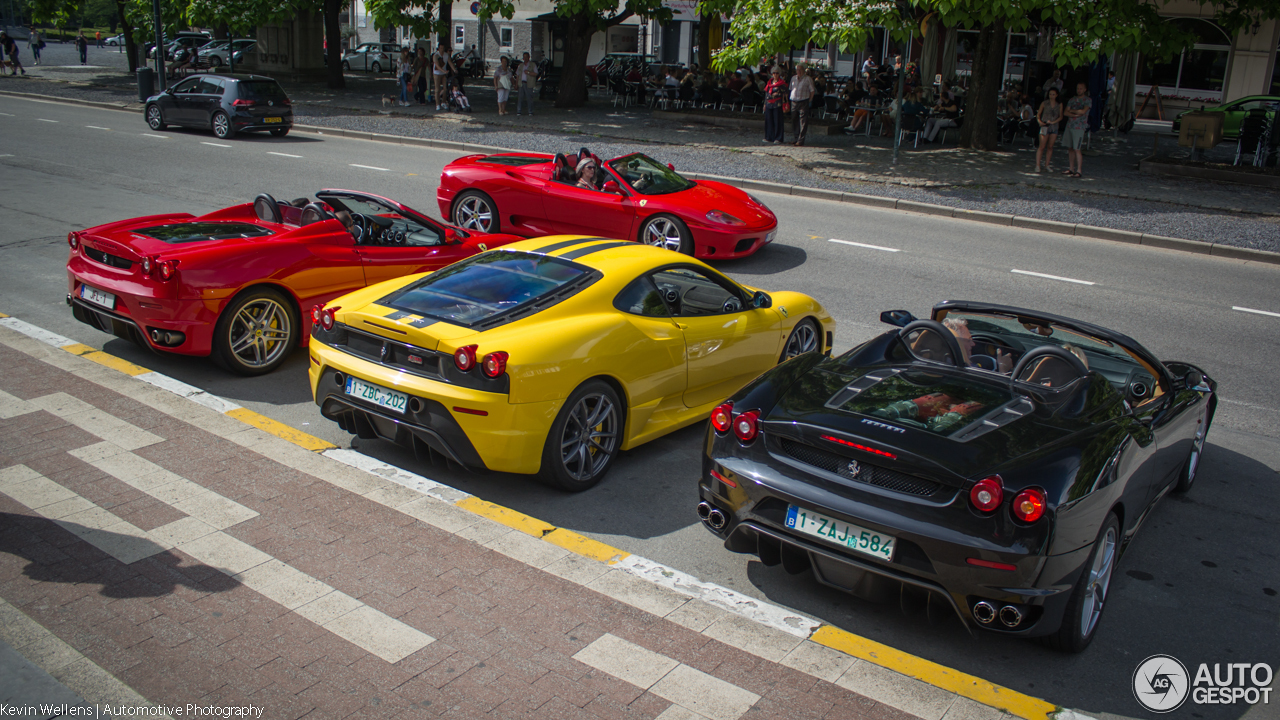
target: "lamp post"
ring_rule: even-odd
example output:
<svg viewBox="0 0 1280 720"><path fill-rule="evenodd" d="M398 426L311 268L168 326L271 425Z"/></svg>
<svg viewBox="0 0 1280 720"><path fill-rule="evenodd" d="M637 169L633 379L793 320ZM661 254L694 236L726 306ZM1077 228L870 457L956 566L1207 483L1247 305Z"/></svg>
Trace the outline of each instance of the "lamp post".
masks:
<svg viewBox="0 0 1280 720"><path fill-rule="evenodd" d="M163 42L163 31L160 0L152 0L153 17L155 40L155 62L158 86L163 92L167 87L167 79L165 69L165 50Z"/></svg>
<svg viewBox="0 0 1280 720"><path fill-rule="evenodd" d="M894 145L892 164L896 165L899 158L903 109L903 101L905 78L908 62L904 59L902 67L898 71L898 79L896 95L897 111L895 116ZM910 49L914 34L910 33L906 51L903 57L909 57Z"/></svg>

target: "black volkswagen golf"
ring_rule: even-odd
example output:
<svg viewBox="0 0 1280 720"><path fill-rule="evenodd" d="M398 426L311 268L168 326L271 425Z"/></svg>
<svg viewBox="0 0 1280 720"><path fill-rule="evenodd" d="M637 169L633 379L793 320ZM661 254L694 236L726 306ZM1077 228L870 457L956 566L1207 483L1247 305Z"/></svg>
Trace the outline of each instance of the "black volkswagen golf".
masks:
<svg viewBox="0 0 1280 720"><path fill-rule="evenodd" d="M232 138L237 132L254 131L268 131L279 137L287 134L294 123L291 102L279 84L271 77L252 75L239 76L208 74L197 74L179 81L164 92L148 98L145 109L145 119L152 130L164 130L169 124L211 130L219 139Z"/></svg>
<svg viewBox="0 0 1280 720"><path fill-rule="evenodd" d="M900 326L834 359L810 352L785 362L748 385L711 413L699 486L698 516L729 548L796 573L812 570L819 581L869 599L898 600L903 593L943 599L968 626L1023 636L1042 636L1058 649L1078 653L1094 638L1117 559L1158 500L1170 491L1186 492L1194 481L1216 402L1216 383L1188 363L1159 360L1127 336L1094 325L1036 311L982 303L949 301L935 306L931 319L917 320L905 311L886 312L881 319Z"/></svg>

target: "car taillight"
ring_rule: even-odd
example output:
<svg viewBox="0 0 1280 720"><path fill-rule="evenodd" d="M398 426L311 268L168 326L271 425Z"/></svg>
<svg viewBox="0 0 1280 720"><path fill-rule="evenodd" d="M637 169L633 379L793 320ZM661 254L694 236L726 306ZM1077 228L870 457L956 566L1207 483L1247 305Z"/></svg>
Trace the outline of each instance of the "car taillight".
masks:
<svg viewBox="0 0 1280 720"><path fill-rule="evenodd" d="M291 106L291 102L292 101L287 98L285 98L279 102L283 106Z"/></svg>
<svg viewBox="0 0 1280 720"><path fill-rule="evenodd" d="M997 475L993 475L977 482L970 491L970 499L975 508L983 512L990 512L999 507L1003 499L1003 491L1001 478Z"/></svg>
<svg viewBox="0 0 1280 720"><path fill-rule="evenodd" d="M713 427L718 433L725 433L730 430L732 423L732 403L725 403L715 408L710 415L710 420Z"/></svg>
<svg viewBox="0 0 1280 720"><path fill-rule="evenodd" d="M175 270L175 261L165 261L156 262L156 270L160 280L167 281L172 278Z"/></svg>
<svg viewBox="0 0 1280 720"><path fill-rule="evenodd" d="M1016 495L1012 504L1012 512L1018 520L1028 523L1036 522L1044 513L1046 502L1045 494L1037 488L1029 488L1023 490Z"/></svg>
<svg viewBox="0 0 1280 720"><path fill-rule="evenodd" d="M311 317L313 325L318 325L321 323L322 311L323 310L322 306L317 304L311 310Z"/></svg>
<svg viewBox="0 0 1280 720"><path fill-rule="evenodd" d="M486 377L493 378L499 377L505 372L508 358L508 353L499 351L485 355L481 363L482 372Z"/></svg>
<svg viewBox="0 0 1280 720"><path fill-rule="evenodd" d="M232 102L232 107L248 107L252 106L256 104L254 101L246 99L237 99Z"/></svg>
<svg viewBox="0 0 1280 720"><path fill-rule="evenodd" d="M326 307L321 310L320 317L320 323L323 329L327 331L332 331L336 323L335 317L335 313L341 309L339 305L332 307Z"/></svg>
<svg viewBox="0 0 1280 720"><path fill-rule="evenodd" d="M475 366L477 361L476 354L477 345L469 345L457 349L454 354L455 365L457 369L463 372L468 372Z"/></svg>
<svg viewBox="0 0 1280 720"><path fill-rule="evenodd" d="M151 276L154 265L151 257L144 257L141 263L141 271L144 276Z"/></svg>
<svg viewBox="0 0 1280 720"><path fill-rule="evenodd" d="M752 442L756 437L758 433L758 419L759 415L757 411L752 410L740 414L733 420L733 428L735 436L744 444Z"/></svg>
<svg viewBox="0 0 1280 720"><path fill-rule="evenodd" d="M69 232L67 238L68 243L70 248L74 250L78 247L79 242L78 235L74 232Z"/></svg>

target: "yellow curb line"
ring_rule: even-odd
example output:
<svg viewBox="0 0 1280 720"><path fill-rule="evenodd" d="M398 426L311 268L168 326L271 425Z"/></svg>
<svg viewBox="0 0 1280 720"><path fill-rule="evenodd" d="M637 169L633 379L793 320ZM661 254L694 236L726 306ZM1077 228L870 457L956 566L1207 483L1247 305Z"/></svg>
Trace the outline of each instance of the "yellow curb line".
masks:
<svg viewBox="0 0 1280 720"><path fill-rule="evenodd" d="M822 625L809 638L817 643L919 680L986 705L1000 709L1027 720L1047 720L1060 708L1055 705L882 644L829 625Z"/></svg>
<svg viewBox="0 0 1280 720"><path fill-rule="evenodd" d="M0 313L0 318L5 318L12 317L9 315L4 313Z"/></svg>
<svg viewBox="0 0 1280 720"><path fill-rule="evenodd" d="M814 642L992 707L1004 710L1026 720L1050 720L1058 707L1047 702L853 634L829 625L821 625L809 638ZM581 556L612 565L627 557L630 553L503 506L470 495L456 502L455 506L563 548ZM246 408L236 408L223 414L314 452L322 452L337 446ZM61 349L132 377L152 371L83 344L71 344Z"/></svg>

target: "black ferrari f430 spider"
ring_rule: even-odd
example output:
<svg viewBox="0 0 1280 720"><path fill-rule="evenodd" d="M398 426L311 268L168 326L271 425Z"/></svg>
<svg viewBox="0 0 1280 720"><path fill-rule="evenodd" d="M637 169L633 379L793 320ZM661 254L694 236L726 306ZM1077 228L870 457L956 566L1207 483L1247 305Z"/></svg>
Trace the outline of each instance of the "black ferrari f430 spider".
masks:
<svg viewBox="0 0 1280 720"><path fill-rule="evenodd" d="M890 598L913 590L944 598L968 626L1015 635L1044 637L1054 648L1081 652L1095 635L1118 557L1160 498L1171 491L1185 492L1193 484L1216 403L1216 384L1200 369L1184 362L1161 362L1132 338L1088 323L1025 309L975 302L947 301L934 307L930 319L917 320L905 311L886 311L880 319L897 327L835 358L809 352L778 366L739 391L711 414L699 484L699 517L729 548L798 574L811 568L819 581L866 598Z"/></svg>

